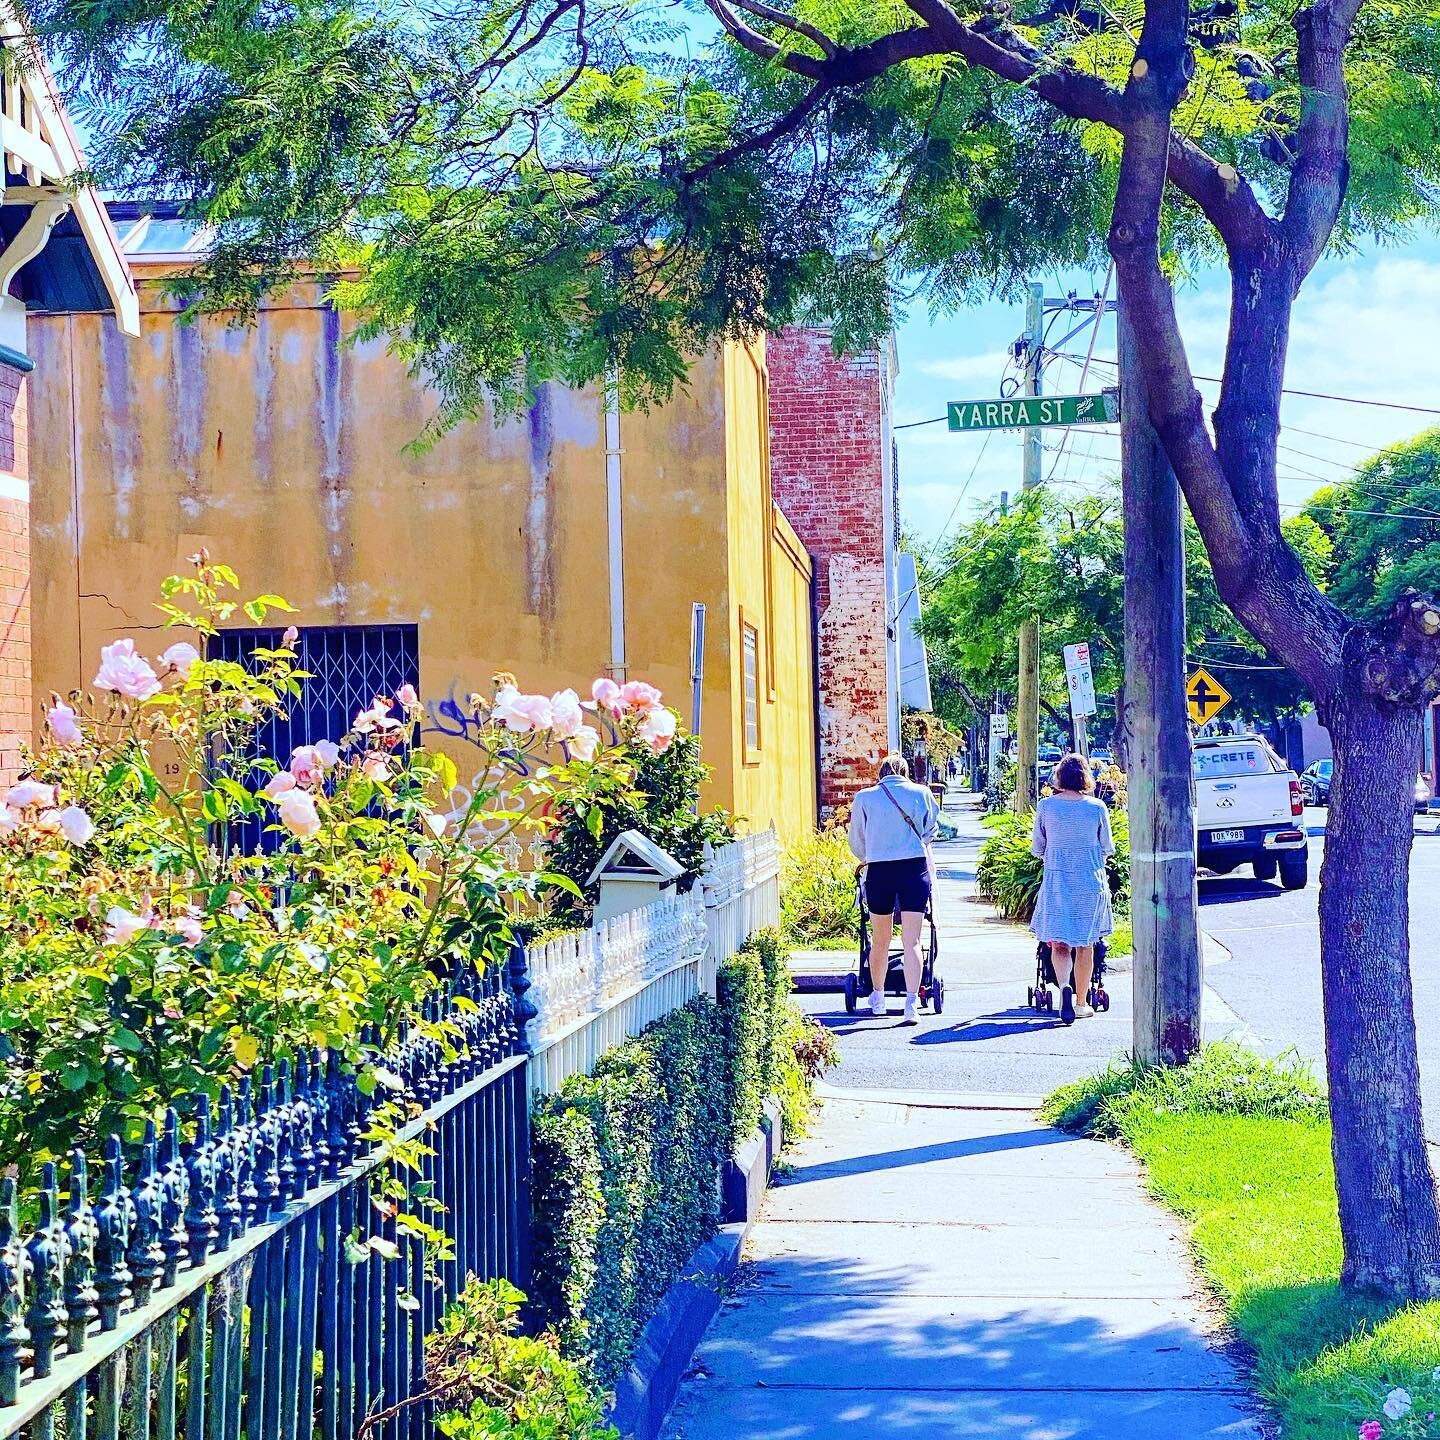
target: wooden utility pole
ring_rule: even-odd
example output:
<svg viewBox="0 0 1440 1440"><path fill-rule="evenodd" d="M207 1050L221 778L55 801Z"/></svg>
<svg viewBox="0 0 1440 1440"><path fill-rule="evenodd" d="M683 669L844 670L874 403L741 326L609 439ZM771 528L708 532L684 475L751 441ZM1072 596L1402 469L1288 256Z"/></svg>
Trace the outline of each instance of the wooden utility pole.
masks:
<svg viewBox="0 0 1440 1440"><path fill-rule="evenodd" d="M1037 618L1028 619L1021 624L1018 641L1017 738L1017 767L1014 807L1020 814L1034 808L1037 800L1040 650ZM1023 394L1037 396L1041 386L1043 340L1044 286L1034 282L1030 283L1027 300ZM1023 432L1022 490L1028 491L1041 484L1043 456L1043 431L1034 425Z"/></svg>
<svg viewBox="0 0 1440 1440"><path fill-rule="evenodd" d="M1126 733L1134 954L1134 1054L1143 1064L1181 1065L1199 1049L1202 971L1198 924L1191 746L1185 698L1185 587L1181 496L1176 478L1150 422L1147 396L1122 284L1119 307L1125 603L1125 669L1123 725Z"/></svg>

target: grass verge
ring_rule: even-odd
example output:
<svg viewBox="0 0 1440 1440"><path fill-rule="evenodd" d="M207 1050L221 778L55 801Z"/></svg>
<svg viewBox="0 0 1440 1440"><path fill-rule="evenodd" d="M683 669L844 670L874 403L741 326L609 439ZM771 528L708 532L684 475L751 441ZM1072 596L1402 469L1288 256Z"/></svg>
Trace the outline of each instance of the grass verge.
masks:
<svg viewBox="0 0 1440 1440"><path fill-rule="evenodd" d="M1307 1068L1295 1061L1269 1062L1233 1046L1210 1046L1184 1070L1161 1072L1123 1065L1057 1091L1046 1103L1045 1118L1069 1131L1123 1140L1144 1163L1151 1191L1191 1224L1195 1258L1225 1306L1234 1329L1253 1351L1256 1388L1280 1416L1286 1440L1354 1440L1363 1422L1378 1422L1385 1440L1440 1434L1440 1358L1440 1303L1395 1307L1344 1294L1338 1284L1342 1258L1326 1107L1322 1093ZM1382 1411L1388 1395L1398 1387L1407 1391L1413 1408L1396 1419Z"/></svg>

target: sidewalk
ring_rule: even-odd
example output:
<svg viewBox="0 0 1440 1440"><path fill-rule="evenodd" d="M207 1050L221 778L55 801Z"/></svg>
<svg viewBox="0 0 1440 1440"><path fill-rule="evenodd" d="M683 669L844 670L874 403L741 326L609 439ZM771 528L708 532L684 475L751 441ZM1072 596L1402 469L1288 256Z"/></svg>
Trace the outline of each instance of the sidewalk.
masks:
<svg viewBox="0 0 1440 1440"><path fill-rule="evenodd" d="M1241 1377L1219 1347L1177 1226L1146 1198L1133 1161L1118 1147L1068 1137L1038 1124L1029 1113L898 1104L852 1096L828 1100L815 1132L794 1154L794 1171L769 1197L747 1251L753 1265L706 1335L665 1430L668 1440L880 1440L886 1437L1004 1437L1008 1440L1238 1440L1261 1435Z"/></svg>
<svg viewBox="0 0 1440 1440"><path fill-rule="evenodd" d="M833 1031L841 1045L845 1061L835 1079L849 1089L872 1091L937 1091L1028 1096L1037 1101L1062 1083L1093 1073L1132 1048L1133 987L1128 956L1116 962L1106 979L1111 1009L1066 1029L1055 1014L1038 1014L1026 1005L1026 992L1035 977L1035 941L1026 928L1006 921L975 895L975 865L985 835L975 796L953 792L944 816L959 832L957 839L936 845L939 963L946 988L945 1010L940 1018L923 1011L919 1028L901 1028L898 1001L889 1023L867 1013L846 1016L839 990L841 976L856 964L856 951L798 952L791 958L803 1007ZM1202 1018L1204 1039L1243 1038L1249 1033L1239 1018L1208 985L1204 993ZM1206 969L1228 961L1228 952L1205 937Z"/></svg>

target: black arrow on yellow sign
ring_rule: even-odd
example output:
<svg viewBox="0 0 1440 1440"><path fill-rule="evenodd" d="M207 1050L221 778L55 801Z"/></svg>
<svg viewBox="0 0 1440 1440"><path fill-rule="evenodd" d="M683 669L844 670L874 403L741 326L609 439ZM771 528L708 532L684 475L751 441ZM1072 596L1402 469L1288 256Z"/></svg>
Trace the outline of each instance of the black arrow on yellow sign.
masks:
<svg viewBox="0 0 1440 1440"><path fill-rule="evenodd" d="M1202 726L1215 718L1232 699L1230 693L1212 676L1203 668L1199 668L1188 677L1185 689L1188 711L1193 722L1198 726Z"/></svg>

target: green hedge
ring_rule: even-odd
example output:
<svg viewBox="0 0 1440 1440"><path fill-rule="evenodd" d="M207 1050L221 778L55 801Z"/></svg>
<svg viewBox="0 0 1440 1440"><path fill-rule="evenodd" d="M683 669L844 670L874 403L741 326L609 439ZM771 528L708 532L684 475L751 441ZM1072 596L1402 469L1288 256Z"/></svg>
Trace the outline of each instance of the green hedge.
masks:
<svg viewBox="0 0 1440 1440"><path fill-rule="evenodd" d="M533 1129L535 1278L531 1290L539 1321L557 1332L567 1353L588 1356L600 1385L612 1385L630 1359L642 1329L695 1250L715 1232L719 1218L718 1172L728 1155L760 1124L762 1100L771 1092L782 1096L788 1126L801 1130L810 1110L813 1081L836 1058L831 1038L789 1004L786 954L777 934L766 931L719 969L716 1003L699 996L604 1056L591 1076L575 1076L537 1106Z"/></svg>

